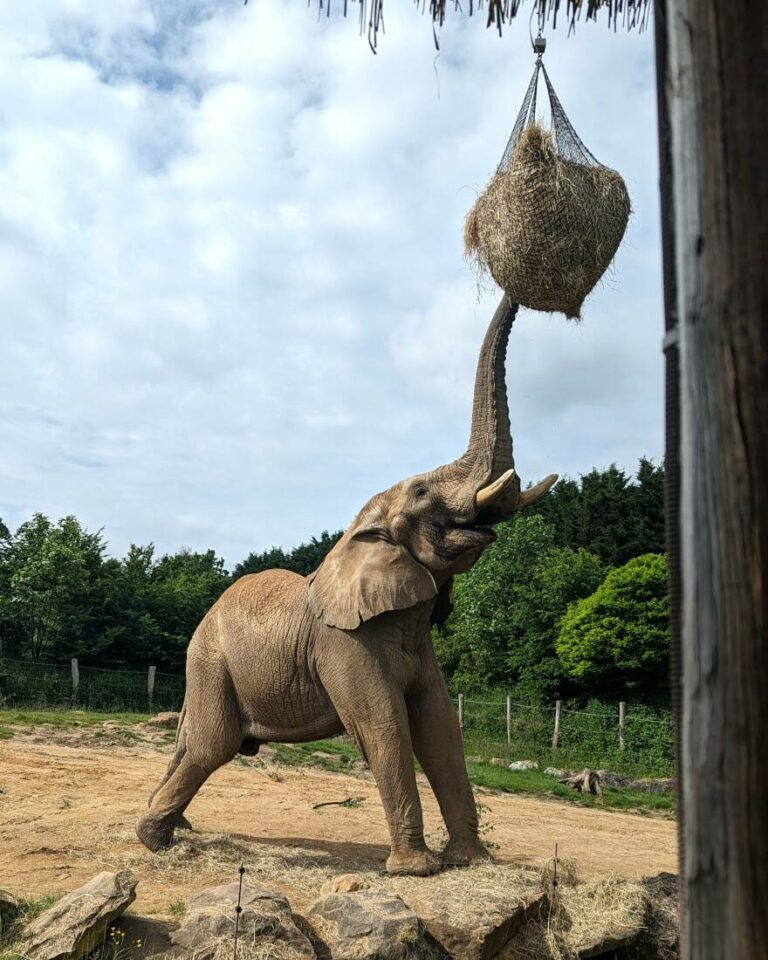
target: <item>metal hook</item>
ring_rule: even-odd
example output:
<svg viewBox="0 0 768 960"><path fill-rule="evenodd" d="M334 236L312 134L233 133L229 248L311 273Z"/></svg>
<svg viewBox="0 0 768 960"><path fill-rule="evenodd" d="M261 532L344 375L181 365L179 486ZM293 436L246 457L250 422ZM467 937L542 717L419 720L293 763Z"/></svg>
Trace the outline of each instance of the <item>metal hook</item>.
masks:
<svg viewBox="0 0 768 960"><path fill-rule="evenodd" d="M546 49L546 40L543 36L543 32L545 20L545 13L543 0L539 0L538 7L538 32L535 39L531 38L533 50L537 57L536 63L541 64L543 55ZM531 19L536 8L534 7L531 12Z"/></svg>

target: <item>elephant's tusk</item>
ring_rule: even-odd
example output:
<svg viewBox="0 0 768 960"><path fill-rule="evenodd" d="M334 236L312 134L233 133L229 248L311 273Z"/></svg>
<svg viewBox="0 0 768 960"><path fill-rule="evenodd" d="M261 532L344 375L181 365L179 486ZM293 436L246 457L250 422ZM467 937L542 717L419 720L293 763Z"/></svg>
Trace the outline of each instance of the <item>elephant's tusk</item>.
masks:
<svg viewBox="0 0 768 960"><path fill-rule="evenodd" d="M557 474L551 474L534 486L522 492L520 498L518 505L518 510L534 502L549 490L559 478Z"/></svg>
<svg viewBox="0 0 768 960"><path fill-rule="evenodd" d="M475 505L478 510L486 506L498 497L516 477L516 473L514 468L508 470L498 478L494 482L478 491L475 496Z"/></svg>

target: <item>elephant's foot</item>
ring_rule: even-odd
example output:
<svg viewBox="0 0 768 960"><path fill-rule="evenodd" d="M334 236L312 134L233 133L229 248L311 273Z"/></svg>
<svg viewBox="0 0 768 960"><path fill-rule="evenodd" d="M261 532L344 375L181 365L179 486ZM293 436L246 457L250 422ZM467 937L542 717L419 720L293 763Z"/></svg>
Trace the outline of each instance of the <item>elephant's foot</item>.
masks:
<svg viewBox="0 0 768 960"><path fill-rule="evenodd" d="M477 862L488 862L493 860L492 856L482 843L476 838L465 840L450 840L444 849L441 856L443 867L465 866Z"/></svg>
<svg viewBox="0 0 768 960"><path fill-rule="evenodd" d="M178 821L173 817L160 819L148 813L138 821L136 828L136 833L140 841L152 852L157 852L171 845L175 827Z"/></svg>
<svg viewBox="0 0 768 960"><path fill-rule="evenodd" d="M194 829L192 825L189 821L184 814L178 814L174 821L174 825L176 829L179 829L191 831Z"/></svg>
<svg viewBox="0 0 768 960"><path fill-rule="evenodd" d="M440 860L428 848L399 851L392 851L386 863L387 872L391 875L428 876L439 872L441 868Z"/></svg>

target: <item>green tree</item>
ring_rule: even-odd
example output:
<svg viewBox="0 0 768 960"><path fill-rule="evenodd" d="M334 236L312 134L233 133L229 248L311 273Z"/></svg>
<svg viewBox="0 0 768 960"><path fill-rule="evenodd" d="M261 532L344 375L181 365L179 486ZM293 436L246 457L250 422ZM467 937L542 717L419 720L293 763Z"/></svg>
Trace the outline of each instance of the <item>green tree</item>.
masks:
<svg viewBox="0 0 768 960"><path fill-rule="evenodd" d="M110 559L105 562L105 579L107 583L107 616L104 633L104 644L102 662L112 665L145 665L156 662L156 655L160 643L161 629L155 615L156 611L153 594L154 548L152 544L142 546L131 544L126 555L122 560Z"/></svg>
<svg viewBox="0 0 768 960"><path fill-rule="evenodd" d="M579 482L566 478L562 480L529 511L542 516L554 527L556 544L574 549L583 548L598 556L607 566L619 566L633 557L649 552L660 553L664 551L664 469L642 457L635 477L631 479L614 464L604 470L594 469L581 477Z"/></svg>
<svg viewBox="0 0 768 960"><path fill-rule="evenodd" d="M593 594L571 605L562 620L556 645L557 653L564 670L574 679L598 687L615 686L621 684L636 686L666 683L669 651L668 624L667 570L665 556L657 554L647 554L631 560L622 567L610 571Z"/></svg>
<svg viewBox="0 0 768 960"><path fill-rule="evenodd" d="M503 685L530 696L549 697L564 677L555 649L558 622L570 602L590 594L601 581L604 571L599 559L586 551L555 546L553 527L538 516L521 516L497 528L498 538L469 572L456 580L454 591L454 612L435 641L438 655L454 686L468 691Z"/></svg>
<svg viewBox="0 0 768 960"><path fill-rule="evenodd" d="M217 557L212 549L201 553L183 549L175 554L163 556L155 566L152 579L152 610L159 626L157 665L180 666L184 663L186 648L196 628L209 609L229 584L230 580L222 559Z"/></svg>
<svg viewBox="0 0 768 960"><path fill-rule="evenodd" d="M35 514L31 520L23 524L14 535L4 541L2 556L4 588L0 596L0 618L10 625L20 641L21 652L34 659L63 657L98 652L101 643L99 635L104 613L104 596L102 576L104 545L100 532L90 534L72 517L66 517L54 524L42 514Z"/></svg>
<svg viewBox="0 0 768 960"><path fill-rule="evenodd" d="M260 572L271 569L285 569L305 576L317 569L327 554L340 538L343 531L338 531L333 534L323 531L319 538L313 536L308 543L303 543L287 553L282 548L274 547L260 553L252 553L234 568L233 575L235 579L247 574Z"/></svg>

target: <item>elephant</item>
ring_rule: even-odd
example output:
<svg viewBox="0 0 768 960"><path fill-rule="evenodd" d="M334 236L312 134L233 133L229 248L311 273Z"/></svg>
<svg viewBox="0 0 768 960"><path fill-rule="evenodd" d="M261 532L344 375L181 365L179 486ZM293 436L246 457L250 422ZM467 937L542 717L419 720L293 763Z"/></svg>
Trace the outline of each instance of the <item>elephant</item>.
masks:
<svg viewBox="0 0 768 960"><path fill-rule="evenodd" d="M505 378L507 342L517 306L504 297L491 320L477 363L470 440L466 452L455 462L404 480L369 500L317 569L307 577L280 569L242 576L221 595L197 628L187 649L185 697L178 725L175 753L135 830L146 847L155 852L170 844L186 807L210 775L239 753L252 754L265 742L305 742L346 732L354 739L377 783L391 840L386 866L389 874L430 875L446 865L459 865L489 857L478 837L478 815L465 764L460 726L432 645L431 626L444 621L451 609L451 578L471 568L495 537L492 527L544 494L558 478L554 474L523 492L514 465ZM413 755L418 759L437 800L449 836L440 858L426 845Z"/></svg>

